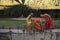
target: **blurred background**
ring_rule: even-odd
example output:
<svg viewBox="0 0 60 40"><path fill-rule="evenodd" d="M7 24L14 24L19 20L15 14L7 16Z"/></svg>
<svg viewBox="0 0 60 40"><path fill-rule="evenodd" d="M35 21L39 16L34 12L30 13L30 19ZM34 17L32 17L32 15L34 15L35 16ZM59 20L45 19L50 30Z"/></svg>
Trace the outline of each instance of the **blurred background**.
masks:
<svg viewBox="0 0 60 40"><path fill-rule="evenodd" d="M34 35L34 34L33 35L25 34L23 33L22 34L21 33L19 34L20 29L24 28L23 29L26 28L26 18L32 12L33 13L33 18L32 18L34 20L35 18L40 17L40 14L47 13L51 16L54 23L54 28L56 28L57 29L58 28L59 29L60 28L60 0L0 0L0 40L40 40L40 36L42 36L40 33ZM53 39L52 38L50 38L51 37L51 33L49 34L49 33L47 33L47 36L45 35L45 37L47 38L47 40L49 40L52 39L52 40L58 40L59 39L60 40L59 38L60 38L60 34L55 33L55 32L53 33ZM15 31L17 32L17 34L15 34L11 32L11 29L15 29ZM32 21L32 27L34 27L34 25ZM48 39L47 37L49 37L50 39ZM16 29L18 30L16 31ZM3 33L1 33L2 31ZM2 30L3 30L3 31ZM9 31L8 30L9 30ZM7 32L8 31L8 32ZM59 32L58 32L59 33ZM50 36L50 37L49 37ZM59 36L59 37L58 36ZM26 38L25 38L26 37Z"/></svg>

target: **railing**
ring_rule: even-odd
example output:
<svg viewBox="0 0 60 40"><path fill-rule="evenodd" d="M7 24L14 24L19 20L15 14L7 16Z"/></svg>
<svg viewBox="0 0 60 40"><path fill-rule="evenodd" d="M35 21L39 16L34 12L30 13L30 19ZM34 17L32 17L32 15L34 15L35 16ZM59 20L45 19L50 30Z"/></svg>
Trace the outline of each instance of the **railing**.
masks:
<svg viewBox="0 0 60 40"><path fill-rule="evenodd" d="M20 30L17 29L17 32L16 29L15 30L14 29L8 29L8 30L6 28L7 32L1 32L1 30L3 31L4 29L0 29L0 38L1 40L60 40L59 38L60 38L60 32L58 30L60 30L60 29L57 29L57 31L55 30L55 32L53 32L50 30L50 31L49 30L44 32L31 32L31 33L25 32L25 31L24 32L21 30L22 32L19 32ZM8 30L10 30L8 31ZM49 31L49 32L48 32Z"/></svg>

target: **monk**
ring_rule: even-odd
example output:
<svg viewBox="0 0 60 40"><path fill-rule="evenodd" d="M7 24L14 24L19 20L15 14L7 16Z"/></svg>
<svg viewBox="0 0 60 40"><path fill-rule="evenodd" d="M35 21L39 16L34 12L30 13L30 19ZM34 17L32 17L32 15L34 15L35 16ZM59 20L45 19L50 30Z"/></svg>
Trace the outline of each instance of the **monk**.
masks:
<svg viewBox="0 0 60 40"><path fill-rule="evenodd" d="M34 28L38 31L42 30L41 29L41 22L40 24L41 19L39 18L35 18L34 21Z"/></svg>
<svg viewBox="0 0 60 40"><path fill-rule="evenodd" d="M47 29L54 28L54 24L51 18L51 16L46 13L42 14L44 15L40 15L43 16L44 20L45 18L46 23L44 29Z"/></svg>
<svg viewBox="0 0 60 40"><path fill-rule="evenodd" d="M33 15L33 13L31 13L31 15L30 13L26 19L27 27L27 32L31 32L32 28L31 26L32 22L32 19L31 19Z"/></svg>

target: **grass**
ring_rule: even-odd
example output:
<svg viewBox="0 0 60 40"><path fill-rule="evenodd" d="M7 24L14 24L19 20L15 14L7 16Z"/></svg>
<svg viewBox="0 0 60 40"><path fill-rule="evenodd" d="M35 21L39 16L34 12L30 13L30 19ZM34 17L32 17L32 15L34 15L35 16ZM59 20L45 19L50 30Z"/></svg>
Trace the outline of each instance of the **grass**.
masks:
<svg viewBox="0 0 60 40"><path fill-rule="evenodd" d="M26 22L24 21L0 21L0 26L20 26L21 27L26 25Z"/></svg>
<svg viewBox="0 0 60 40"><path fill-rule="evenodd" d="M56 27L60 27L60 20L53 20L55 28Z"/></svg>
<svg viewBox="0 0 60 40"><path fill-rule="evenodd" d="M6 27L6 26L13 26L14 27L14 26L19 26L19 27L26 27L26 21L24 20L23 22L21 19L20 21L7 21L5 20L5 21L0 21L0 26L5 26ZM60 26L60 20L53 20L55 27L59 27ZM33 23L32 23L33 24ZM33 26L34 26L34 25Z"/></svg>

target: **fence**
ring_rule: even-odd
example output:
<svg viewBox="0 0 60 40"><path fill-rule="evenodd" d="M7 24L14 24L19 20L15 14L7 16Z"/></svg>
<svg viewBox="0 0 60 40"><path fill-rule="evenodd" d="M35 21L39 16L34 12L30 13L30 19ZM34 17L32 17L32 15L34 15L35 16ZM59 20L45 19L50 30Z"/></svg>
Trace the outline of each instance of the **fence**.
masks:
<svg viewBox="0 0 60 40"><path fill-rule="evenodd" d="M60 40L60 32L56 31L58 32L50 32L52 31L48 32L42 32L38 33L40 32L34 32L36 33L32 32L33 33L22 32L20 33L18 32L19 30L15 32L10 31L8 32L1 32L0 30L0 40Z"/></svg>

